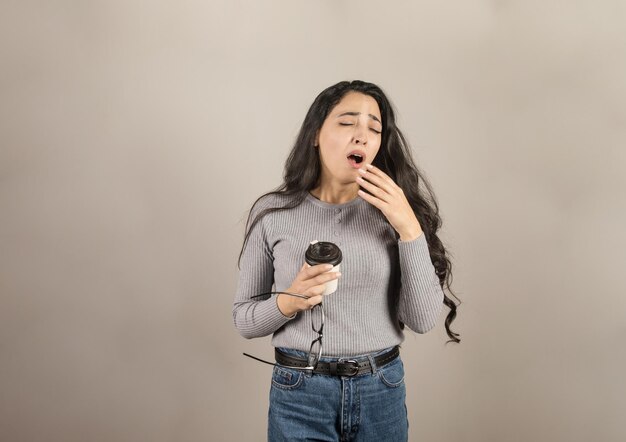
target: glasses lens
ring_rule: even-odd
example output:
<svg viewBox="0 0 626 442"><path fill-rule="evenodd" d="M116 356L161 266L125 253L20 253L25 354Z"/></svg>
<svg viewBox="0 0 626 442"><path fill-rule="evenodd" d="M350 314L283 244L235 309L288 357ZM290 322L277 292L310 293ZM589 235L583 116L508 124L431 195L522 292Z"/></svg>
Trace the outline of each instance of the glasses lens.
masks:
<svg viewBox="0 0 626 442"><path fill-rule="evenodd" d="M323 328L324 322L324 318L322 309L321 305L317 304L311 311L311 318L313 331L318 332L316 333L321 333Z"/></svg>
<svg viewBox="0 0 626 442"><path fill-rule="evenodd" d="M315 366L319 360L321 356L322 349L322 345L321 338L318 338L312 342L309 353L308 362L309 366Z"/></svg>
<svg viewBox="0 0 626 442"><path fill-rule="evenodd" d="M313 331L318 334L317 338L313 341L310 348L308 362L310 366L315 366L321 357L322 351L322 332L324 324L324 314L322 304L318 304L310 311Z"/></svg>

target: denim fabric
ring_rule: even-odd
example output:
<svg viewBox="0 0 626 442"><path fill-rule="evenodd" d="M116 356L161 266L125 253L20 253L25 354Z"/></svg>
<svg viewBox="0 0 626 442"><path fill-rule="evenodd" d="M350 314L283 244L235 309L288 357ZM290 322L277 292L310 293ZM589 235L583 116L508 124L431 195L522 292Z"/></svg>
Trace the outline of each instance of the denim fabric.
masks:
<svg viewBox="0 0 626 442"><path fill-rule="evenodd" d="M381 368L375 368L374 373L367 373L352 377L343 377L318 374L280 367L274 367L270 392L270 401L268 429L268 438L269 442L290 441L387 441L400 442L408 440L408 428L407 411L405 403L406 391L404 380L404 370L402 361L400 357ZM322 358L323 361L369 358L373 363L373 356L384 353L387 349L380 352L358 357L342 358ZM292 349L280 348L286 353L301 357L307 357L306 353Z"/></svg>

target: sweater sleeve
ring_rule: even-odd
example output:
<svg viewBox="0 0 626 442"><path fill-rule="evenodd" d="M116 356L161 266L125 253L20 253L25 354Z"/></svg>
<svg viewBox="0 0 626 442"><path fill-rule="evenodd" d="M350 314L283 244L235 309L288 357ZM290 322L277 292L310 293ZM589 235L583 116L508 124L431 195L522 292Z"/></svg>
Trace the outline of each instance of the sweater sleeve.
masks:
<svg viewBox="0 0 626 442"><path fill-rule="evenodd" d="M276 296L272 296L264 301L259 298L251 299L254 295L271 292L274 280L273 256L268 240L268 231L267 226L269 216L265 216L255 225L250 234L241 257L237 288L232 311L234 324L241 335L247 339L269 335L273 333L291 319L282 314L277 305ZM252 210L252 219L260 211L261 207Z"/></svg>
<svg viewBox="0 0 626 442"><path fill-rule="evenodd" d="M398 315L400 320L416 333L425 333L434 327L443 306L443 292L430 257L428 245L424 232L419 237L411 241L399 241L399 259L401 275L401 280Z"/></svg>

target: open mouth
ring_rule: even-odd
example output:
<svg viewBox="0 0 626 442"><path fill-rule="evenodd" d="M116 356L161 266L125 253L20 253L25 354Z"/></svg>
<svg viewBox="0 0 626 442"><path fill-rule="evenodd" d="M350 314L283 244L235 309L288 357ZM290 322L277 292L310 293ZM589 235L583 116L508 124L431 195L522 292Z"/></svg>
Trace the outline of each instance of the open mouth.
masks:
<svg viewBox="0 0 626 442"><path fill-rule="evenodd" d="M347 157L348 160L350 164L353 168L360 168L362 164L365 160L365 154L362 152L351 152Z"/></svg>

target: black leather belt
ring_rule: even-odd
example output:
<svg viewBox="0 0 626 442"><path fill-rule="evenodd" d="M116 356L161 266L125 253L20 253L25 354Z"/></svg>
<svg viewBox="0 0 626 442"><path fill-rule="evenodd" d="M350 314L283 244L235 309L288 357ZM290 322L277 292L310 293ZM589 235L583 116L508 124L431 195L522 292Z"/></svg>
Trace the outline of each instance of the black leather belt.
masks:
<svg viewBox="0 0 626 442"><path fill-rule="evenodd" d="M330 362L320 361L313 371L314 373L338 376L353 376L365 373L372 373L372 369L369 358L361 358L358 360L354 359L350 359L339 362ZM291 367L302 368L307 367L308 363L307 359L296 357L285 353L276 348L275 351L275 359L278 364ZM393 349L381 355L374 357L376 367L380 368L394 360L399 356L399 346L395 346Z"/></svg>

